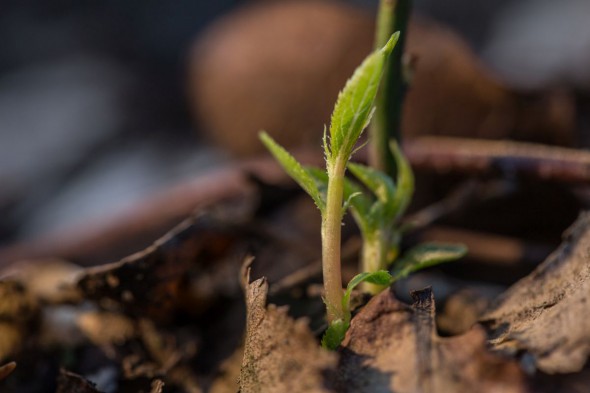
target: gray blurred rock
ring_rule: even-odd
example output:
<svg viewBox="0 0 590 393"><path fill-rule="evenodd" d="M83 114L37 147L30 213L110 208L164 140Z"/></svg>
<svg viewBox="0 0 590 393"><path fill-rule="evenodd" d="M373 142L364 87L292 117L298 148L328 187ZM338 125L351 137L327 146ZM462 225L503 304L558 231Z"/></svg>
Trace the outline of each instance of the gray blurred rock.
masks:
<svg viewBox="0 0 590 393"><path fill-rule="evenodd" d="M25 68L0 78L0 153L0 181L3 185L3 191L29 189L34 183L37 187L50 177L55 175L82 159L94 145L113 136L122 125L123 115L118 99L128 85L129 79L121 69L114 65L89 57L76 57Z"/></svg>

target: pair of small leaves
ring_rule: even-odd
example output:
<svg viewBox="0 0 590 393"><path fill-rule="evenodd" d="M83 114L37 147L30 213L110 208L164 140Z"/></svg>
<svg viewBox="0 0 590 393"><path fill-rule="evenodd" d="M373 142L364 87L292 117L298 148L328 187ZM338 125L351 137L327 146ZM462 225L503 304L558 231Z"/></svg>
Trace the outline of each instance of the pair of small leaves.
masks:
<svg viewBox="0 0 590 393"><path fill-rule="evenodd" d="M333 321L328 327L322 338L322 346L327 349L334 350L340 345L350 325L351 316L350 303L350 299L353 289L362 282L366 282L378 285L385 286L392 284L392 277L389 272L382 270L383 271L369 272L364 272L355 276L348 284L342 299L342 305L345 312L345 316L344 320L340 319Z"/></svg>
<svg viewBox="0 0 590 393"><path fill-rule="evenodd" d="M466 254L467 250L465 245L451 244L425 243L416 246L408 251L397 261L392 272L381 270L374 272L364 272L357 275L349 282L342 298L342 304L345 311L345 319L333 321L329 326L322 339L322 347L333 350L340 345L350 325L351 316L350 301L351 294L355 287L364 282L384 287L386 287L416 271L439 264L461 258Z"/></svg>
<svg viewBox="0 0 590 393"><path fill-rule="evenodd" d="M348 167L351 173L368 189L373 193L376 199L366 198L353 198L350 203L354 218L366 238L379 230L385 229L391 232L394 226L407 208L413 195L414 187L414 176L409 164L395 141L391 141L390 148L395 159L398 170L397 180L395 184L388 175L375 169L358 164L350 163ZM360 192L359 188L350 183L348 188L356 192Z"/></svg>

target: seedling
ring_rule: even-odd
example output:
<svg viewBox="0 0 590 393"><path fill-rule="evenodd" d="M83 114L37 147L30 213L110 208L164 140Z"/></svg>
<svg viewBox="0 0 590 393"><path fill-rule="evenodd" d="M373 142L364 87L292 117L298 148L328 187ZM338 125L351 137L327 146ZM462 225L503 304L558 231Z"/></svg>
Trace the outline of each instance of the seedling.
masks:
<svg viewBox="0 0 590 393"><path fill-rule="evenodd" d="M433 245L412 250L399 261L392 274L385 269L396 258L401 232L395 229L399 218L409 203L413 190L413 176L410 168L395 143L390 146L399 168L397 189L389 176L373 169L349 162L359 138L370 121L384 65L397 41L399 34L395 32L385 46L369 55L353 74L339 95L332 115L329 134L324 130L323 144L326 163L326 172L316 168L305 168L263 131L259 137L289 175L311 196L321 213L322 261L328 328L321 343L325 347L333 349L340 344L350 324L351 317L350 298L353 288L364 282L374 292L418 269L462 255L465 249L438 248ZM349 207L360 228L364 240L361 273L353 278L344 292L342 285L340 253L342 217ZM357 185L344 177L347 167L375 196L369 196Z"/></svg>

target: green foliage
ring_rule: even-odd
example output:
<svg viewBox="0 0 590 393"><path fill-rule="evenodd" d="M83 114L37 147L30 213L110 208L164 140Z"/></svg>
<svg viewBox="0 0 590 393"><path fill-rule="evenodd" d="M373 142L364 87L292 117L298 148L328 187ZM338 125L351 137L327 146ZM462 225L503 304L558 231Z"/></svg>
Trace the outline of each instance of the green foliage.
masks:
<svg viewBox="0 0 590 393"><path fill-rule="evenodd" d="M414 189L414 177L410 166L396 143L392 140L390 147L398 168L397 184L386 174L377 170L360 164L350 163L348 167L351 172L374 196L372 202L367 203L351 204L354 216L365 237L372 237L378 231L391 233L397 224L397 220L401 217L407 208L412 197Z"/></svg>
<svg viewBox="0 0 590 393"><path fill-rule="evenodd" d="M467 253L467 249L464 245L458 244L424 243L416 246L405 253L395 264L392 272L393 282L406 277L411 273L428 267L462 258Z"/></svg>
<svg viewBox="0 0 590 393"><path fill-rule="evenodd" d="M368 126L373 110L373 104L376 96L383 71L383 66L399 38L399 34L395 33L390 38L386 45L381 49L374 52L366 58L354 73L338 96L331 119L329 147L327 138L324 138L324 147L329 168L338 159L347 162L363 130Z"/></svg>
<svg viewBox="0 0 590 393"><path fill-rule="evenodd" d="M301 165L298 161L283 148L279 145L265 132L261 132L259 136L261 140L267 148L283 168L301 187L305 191L309 194L322 213L324 213L326 208L326 204L317 186L317 183L314 179Z"/></svg>
<svg viewBox="0 0 590 393"><path fill-rule="evenodd" d="M379 271L375 272L364 272L357 275L348 283L345 293L342 299L342 304L345 311L345 316L343 320L341 319L334 321L330 324L322 339L322 347L333 350L337 348L344 338L345 334L349 327L351 318L350 299L353 289L361 283L366 282L384 286L389 285L392 281L392 277L390 273L386 271Z"/></svg>
<svg viewBox="0 0 590 393"><path fill-rule="evenodd" d="M348 163L359 137L370 120L384 65L398 38L397 33L392 36L384 47L368 56L355 72L339 95L332 116L328 135L324 129L324 150L326 158L326 170L304 167L263 131L260 135L260 139L288 174L311 196L322 214L322 244L324 269L325 300L329 324L321 343L324 347L334 349L340 345L350 324L351 317L350 298L353 290L359 283L378 290L407 275L414 271L465 255L465 248L461 246L439 245L430 244L418 246L404 255L395 266L392 274L385 270L397 256L400 236L398 221L409 205L414 189L414 178L410 166L396 143L392 141L390 148L398 170L396 182L380 171L361 165ZM351 211L360 228L364 241L363 248L371 252L363 252L363 258L371 258L375 260L363 261L362 273L354 277L347 286L346 290L342 292L340 272L340 221L347 208ZM344 177L347 166L361 185Z"/></svg>
<svg viewBox="0 0 590 393"><path fill-rule="evenodd" d="M389 146L396 163L397 173L397 189L392 201L390 208L395 220L398 220L406 210L410 203L414 192L414 177L413 172L409 163L403 154L398 144L393 140L391 140Z"/></svg>
<svg viewBox="0 0 590 393"><path fill-rule="evenodd" d="M331 350L335 350L342 342L349 327L349 323L346 322L341 319L338 319L330 323L322 338L321 343L322 347Z"/></svg>
<svg viewBox="0 0 590 393"><path fill-rule="evenodd" d="M389 272L384 270L372 272L363 272L357 275L348 283L347 288L343 297L342 302L345 310L348 310L348 320L350 320L350 298L352 291L355 287L363 282L383 286L388 286L392 281L392 276Z"/></svg>

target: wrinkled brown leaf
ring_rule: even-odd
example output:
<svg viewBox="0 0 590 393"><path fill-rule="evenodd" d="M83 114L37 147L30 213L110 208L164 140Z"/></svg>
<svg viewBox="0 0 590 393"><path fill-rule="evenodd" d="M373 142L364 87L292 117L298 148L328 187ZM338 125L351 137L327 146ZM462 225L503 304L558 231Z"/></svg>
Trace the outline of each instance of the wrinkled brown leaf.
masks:
<svg viewBox="0 0 590 393"><path fill-rule="evenodd" d="M460 336L445 338L439 337L436 333L434 319L434 300L430 289L412 293L416 303L409 306L397 300L391 290L387 290L376 296L353 318L350 329L344 341L340 366L339 389L344 392L526 392L524 377L516 362L505 360L488 352L485 346L485 332L477 327Z"/></svg>
<svg viewBox="0 0 590 393"><path fill-rule="evenodd" d="M238 382L240 374L244 351L243 347L240 347L227 359L220 365L218 372L210 386L209 391L211 393L234 393L240 390Z"/></svg>
<svg viewBox="0 0 590 393"><path fill-rule="evenodd" d="M0 362L5 360L19 351L25 340L31 336L29 333L34 327L34 321L36 321L39 315L39 304L36 298L34 298L23 284L17 281L10 280L0 281Z"/></svg>
<svg viewBox="0 0 590 393"><path fill-rule="evenodd" d="M225 228L220 228L216 219L207 214L200 214L198 217L187 219L154 243L153 245L118 262L94 268L88 268L77 284L87 299L96 300L100 305L108 307L117 306L125 311L127 315L142 316L150 316L156 319L166 318L170 311L179 305L180 286L183 277L196 263L205 264L227 251L228 246L232 241L229 225Z"/></svg>
<svg viewBox="0 0 590 393"><path fill-rule="evenodd" d="M588 259L590 255L590 213L583 213L566 233L563 244L529 275L511 287L481 319L491 329L492 345L496 348L513 353L524 350L537 368L548 373L566 373L580 371L586 363L590 352L590 264Z"/></svg>
<svg viewBox="0 0 590 393"><path fill-rule="evenodd" d="M245 347L239 383L241 392L330 392L327 372L336 368L337 356L320 348L318 342L309 329L305 318L295 321L288 316L286 308L272 305L265 306L269 286L263 277L247 285L246 292L246 299L248 311Z"/></svg>

